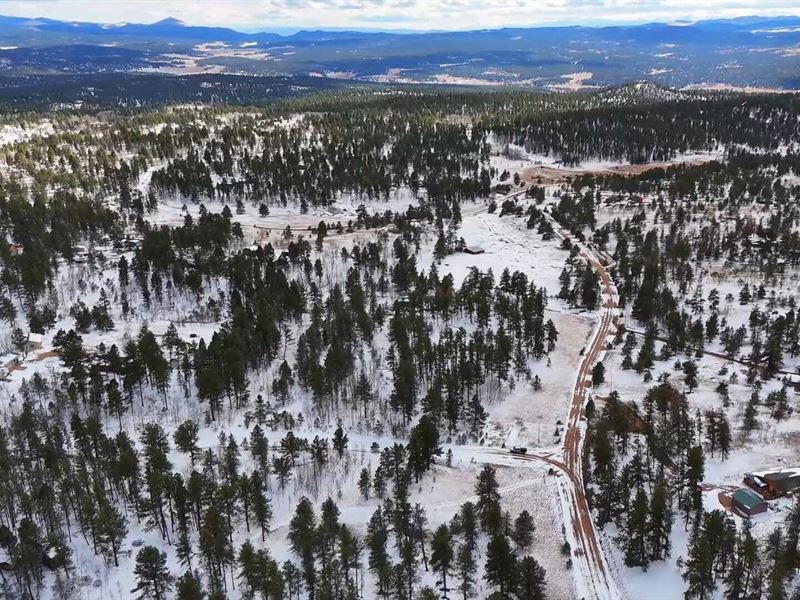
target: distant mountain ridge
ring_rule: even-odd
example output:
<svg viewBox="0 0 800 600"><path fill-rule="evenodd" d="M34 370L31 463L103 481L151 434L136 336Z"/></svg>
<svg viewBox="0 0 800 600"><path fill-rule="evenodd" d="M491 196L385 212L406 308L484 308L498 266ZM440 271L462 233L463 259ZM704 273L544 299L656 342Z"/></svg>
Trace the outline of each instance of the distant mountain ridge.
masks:
<svg viewBox="0 0 800 600"><path fill-rule="evenodd" d="M0 75L148 71L182 74L234 73L272 76L295 75L392 83L439 83L481 85L507 85L560 89L621 84L628 81L648 80L674 87L704 84L791 89L800 88L800 17L750 17L692 22L599 26L520 27L463 31L402 33L325 30L305 30L287 35L271 32L247 33L224 27L192 26L171 17L151 24L66 22L47 18L0 17Z"/></svg>
<svg viewBox="0 0 800 600"><path fill-rule="evenodd" d="M281 38L280 34L264 33L252 35L221 27L202 27L188 25L177 19L169 18L150 24L127 23L113 24L105 24L85 22L68 22L45 18L27 18L0 16L0 39L4 43L14 41L22 41L32 45L48 45L54 35L55 41L62 42L62 36L71 37L81 36L107 38L139 37L152 40L165 39L176 39L203 41L207 40L232 41L247 39L277 40Z"/></svg>
<svg viewBox="0 0 800 600"><path fill-rule="evenodd" d="M707 37L707 32L718 31L728 34L753 34L752 27L769 28L773 34L779 34L778 28L800 27L800 17L792 16L764 17L754 16L725 19L667 23L656 22L628 25L608 25L592 26L580 25L509 27L486 29L443 31L396 32L326 29L304 29L292 34L282 34L268 31L254 32L243 32L232 28L190 25L178 19L170 17L153 23L99 23L79 21L63 21L43 17L31 18L0 15L0 40L4 43L17 37L28 36L33 43L48 43L47 34L67 33L73 36L92 35L112 38L127 36L157 38L174 38L204 41L236 42L241 41L286 41L296 39L322 41L345 38L454 36L471 35L493 35L522 32L535 34L577 31L594 32L599 36L608 35L612 37L654 33L674 37ZM788 34L798 32L782 32Z"/></svg>

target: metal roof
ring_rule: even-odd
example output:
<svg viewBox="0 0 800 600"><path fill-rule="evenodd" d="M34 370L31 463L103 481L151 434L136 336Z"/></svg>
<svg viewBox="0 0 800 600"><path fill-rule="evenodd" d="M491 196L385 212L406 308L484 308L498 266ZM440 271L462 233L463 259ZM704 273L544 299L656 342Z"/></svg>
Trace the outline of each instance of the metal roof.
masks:
<svg viewBox="0 0 800 600"><path fill-rule="evenodd" d="M769 473L766 474L762 477L768 481L779 481L796 477L800 477L800 472L794 471L779 471L781 472Z"/></svg>
<svg viewBox="0 0 800 600"><path fill-rule="evenodd" d="M749 509L753 508L764 502L763 499L750 489L739 489L732 494L732 500Z"/></svg>
<svg viewBox="0 0 800 600"><path fill-rule="evenodd" d="M0 356L0 365L4 365L19 359L19 355L12 353L7 353Z"/></svg>

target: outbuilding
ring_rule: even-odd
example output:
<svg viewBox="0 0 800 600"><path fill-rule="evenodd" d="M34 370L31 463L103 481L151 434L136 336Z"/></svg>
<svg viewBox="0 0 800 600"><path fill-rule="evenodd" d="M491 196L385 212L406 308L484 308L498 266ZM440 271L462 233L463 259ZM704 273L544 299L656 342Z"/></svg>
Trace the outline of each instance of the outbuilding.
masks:
<svg viewBox="0 0 800 600"><path fill-rule="evenodd" d="M25 347L25 352L28 353L36 351L41 349L43 345L44 337L42 334L30 332Z"/></svg>
<svg viewBox="0 0 800 600"><path fill-rule="evenodd" d="M734 492L732 496L732 509L738 514L743 517L749 517L758 514L763 513L767 511L767 503L757 494L752 490L743 488Z"/></svg>
<svg viewBox="0 0 800 600"><path fill-rule="evenodd" d="M485 249L479 246L473 245L463 247L463 252L472 255L477 255L484 254Z"/></svg>
<svg viewBox="0 0 800 600"><path fill-rule="evenodd" d="M0 356L0 366L10 371L19 363L19 355L12 353L8 353Z"/></svg>

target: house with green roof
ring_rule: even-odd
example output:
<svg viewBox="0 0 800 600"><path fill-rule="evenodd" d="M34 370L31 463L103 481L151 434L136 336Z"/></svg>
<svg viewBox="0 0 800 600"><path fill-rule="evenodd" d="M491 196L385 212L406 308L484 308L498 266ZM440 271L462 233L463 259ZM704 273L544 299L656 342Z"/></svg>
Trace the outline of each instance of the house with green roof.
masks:
<svg viewBox="0 0 800 600"><path fill-rule="evenodd" d="M767 511L767 504L762 497L757 494L752 490L743 488L734 492L732 496L732 509L738 514L743 517L750 517Z"/></svg>

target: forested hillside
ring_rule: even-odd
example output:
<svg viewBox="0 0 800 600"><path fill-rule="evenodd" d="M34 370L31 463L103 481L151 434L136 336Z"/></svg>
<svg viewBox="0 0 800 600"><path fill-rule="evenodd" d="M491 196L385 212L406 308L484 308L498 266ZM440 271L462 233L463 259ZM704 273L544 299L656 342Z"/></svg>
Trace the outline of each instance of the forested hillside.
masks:
<svg viewBox="0 0 800 600"><path fill-rule="evenodd" d="M748 520L725 504L746 473L799 465L796 385L800 336L796 294L800 251L800 97L690 93L640 85L588 94L357 89L315 94L253 106L173 104L154 109L6 111L0 117L0 397L0 583L9 598L173 598L356 599L511 598L521 600L602 597L587 581L588 546L601 557L609 597L648 597L649 569L658 572L669 597L779 600L795 594L800 506L787 497L768 498L768 510ZM589 523L575 518L577 502L586 501ZM572 443L579 451L577 467L568 462Z"/></svg>

